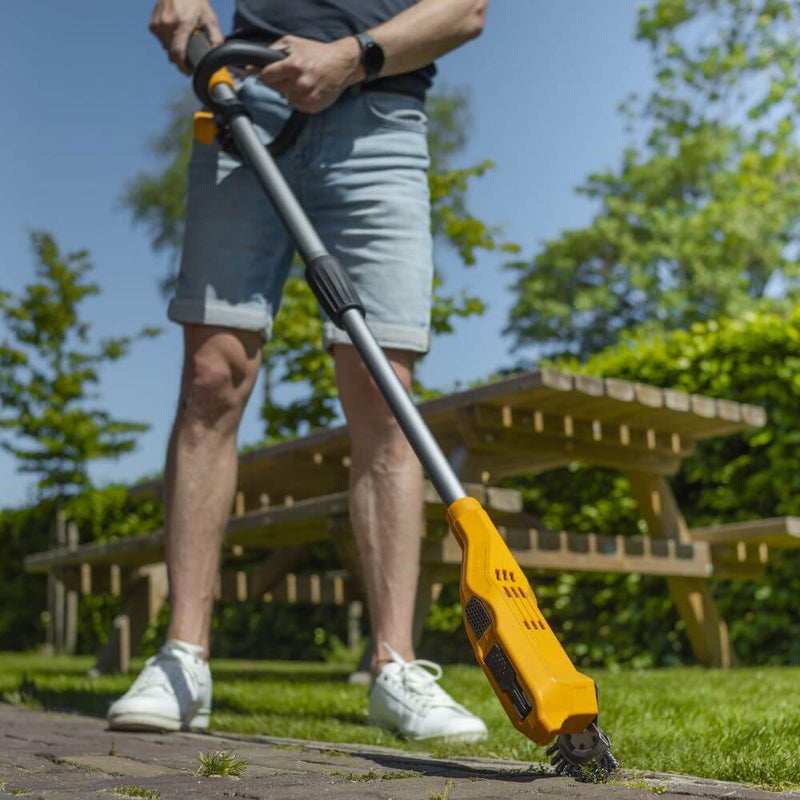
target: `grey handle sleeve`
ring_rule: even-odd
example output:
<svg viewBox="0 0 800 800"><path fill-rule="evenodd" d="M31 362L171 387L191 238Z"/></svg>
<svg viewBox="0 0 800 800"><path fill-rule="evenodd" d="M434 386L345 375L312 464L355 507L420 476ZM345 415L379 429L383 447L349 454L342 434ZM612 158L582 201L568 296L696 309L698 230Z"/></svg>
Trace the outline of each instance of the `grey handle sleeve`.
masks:
<svg viewBox="0 0 800 800"><path fill-rule="evenodd" d="M190 37L186 53L186 60L189 67L194 72L204 56L212 49L210 43L204 33L197 31Z"/></svg>

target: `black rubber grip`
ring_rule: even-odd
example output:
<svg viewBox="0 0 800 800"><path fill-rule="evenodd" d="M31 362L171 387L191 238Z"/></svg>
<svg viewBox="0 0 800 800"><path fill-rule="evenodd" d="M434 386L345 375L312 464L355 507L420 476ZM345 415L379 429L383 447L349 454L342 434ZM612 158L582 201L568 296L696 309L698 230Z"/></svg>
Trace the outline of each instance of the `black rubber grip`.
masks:
<svg viewBox="0 0 800 800"><path fill-rule="evenodd" d="M186 61L193 73L196 70L203 58L212 48L209 41L204 33L197 31L190 36L186 52Z"/></svg>
<svg viewBox="0 0 800 800"><path fill-rule="evenodd" d="M510 699L520 719L525 719L532 709L532 705L518 683L516 673L508 658L498 645L494 645L483 661L492 673L499 687Z"/></svg>
<svg viewBox="0 0 800 800"><path fill-rule="evenodd" d="M343 329L342 316L348 309L357 309L364 315L364 307L349 277L333 255L325 254L317 257L307 264L305 272L305 277L321 306L325 312L338 328Z"/></svg>
<svg viewBox="0 0 800 800"><path fill-rule="evenodd" d="M211 98L209 91L209 82L212 76L219 70L225 67L241 67L252 66L263 67L286 58L286 53L265 46L254 42L231 40L219 46L209 49L194 67L193 88L197 96L203 104L216 112L218 104ZM207 42L202 34L194 34L192 38L200 36Z"/></svg>

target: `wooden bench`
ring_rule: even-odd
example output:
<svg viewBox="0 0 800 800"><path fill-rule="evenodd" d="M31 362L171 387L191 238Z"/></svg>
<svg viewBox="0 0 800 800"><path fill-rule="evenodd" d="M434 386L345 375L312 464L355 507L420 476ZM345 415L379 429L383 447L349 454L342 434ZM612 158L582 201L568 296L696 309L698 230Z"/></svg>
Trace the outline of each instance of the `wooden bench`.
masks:
<svg viewBox="0 0 800 800"><path fill-rule="evenodd" d="M708 584L709 576L748 577L763 569L770 543L727 538L718 542L688 529L666 480L701 440L766 424L763 408L622 381L575 375L544 369L429 401L420 410L471 494L485 504L524 568L531 570L583 570L605 572L638 572L664 576L684 622L693 648L701 663L726 667L730 662L727 628L718 615ZM218 595L234 599L294 596L313 602L337 601L359 603L358 563L347 514L349 444L346 429L340 426L244 453L241 457L235 509L227 527L223 568ZM488 486L504 476L551 470L575 461L621 470L627 476L650 536L630 538L548 531L523 512L519 493ZM110 590L133 596L101 668L119 668L164 591L161 531L132 538L99 544L72 545L32 556L25 563L31 572L51 572L75 605L76 592ZM438 582L454 577L461 561L458 547L446 533L443 509L428 486L425 515L427 526L415 627L419 632ZM331 538L350 577L298 576L293 572L310 543ZM137 495L159 494L161 482L151 481L132 488Z"/></svg>

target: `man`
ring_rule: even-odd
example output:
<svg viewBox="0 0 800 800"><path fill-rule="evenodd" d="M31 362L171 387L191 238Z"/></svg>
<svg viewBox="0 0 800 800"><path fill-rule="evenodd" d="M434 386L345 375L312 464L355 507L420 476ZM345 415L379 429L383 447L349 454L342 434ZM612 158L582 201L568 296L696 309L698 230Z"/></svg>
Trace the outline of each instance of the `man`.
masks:
<svg viewBox="0 0 800 800"><path fill-rule="evenodd" d="M428 349L432 275L424 95L434 74L433 60L481 33L487 0L237 0L234 37L260 40L286 52L288 57L243 80L238 92L266 139L276 136L292 107L311 115L300 137L277 162L327 246L349 273L366 307L369 325L408 390L415 358ZM222 539L236 484L238 425L260 368L262 342L268 337L292 259L292 244L253 175L236 157L217 147L195 143L190 169L186 233L176 294L169 307L169 318L183 325L185 354L180 397L165 470L165 546L172 613L166 646L149 662L129 691L108 709L111 728L198 729L207 728L211 704L211 678L207 663L214 587ZM408 510L422 508L422 468L344 333L326 322L323 343L333 355L340 397L351 436L350 516L362 560L375 648L369 702L370 722L411 737L484 738L484 723L457 703L436 682L441 671L435 665L415 660L411 633L422 519ZM223 41L216 16L206 0L158 0L150 25L176 65L186 72L185 51L191 33L199 27L215 45Z"/></svg>

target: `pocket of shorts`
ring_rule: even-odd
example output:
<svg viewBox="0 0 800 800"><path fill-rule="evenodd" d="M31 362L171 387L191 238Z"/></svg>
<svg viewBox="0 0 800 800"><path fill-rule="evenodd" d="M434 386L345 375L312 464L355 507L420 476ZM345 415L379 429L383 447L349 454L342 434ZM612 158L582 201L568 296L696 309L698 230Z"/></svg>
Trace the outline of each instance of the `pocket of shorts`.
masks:
<svg viewBox="0 0 800 800"><path fill-rule="evenodd" d="M367 109L376 120L383 125L401 130L412 131L423 133L427 131L428 118L422 102L416 98L404 94L388 92L365 92L364 95Z"/></svg>

